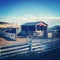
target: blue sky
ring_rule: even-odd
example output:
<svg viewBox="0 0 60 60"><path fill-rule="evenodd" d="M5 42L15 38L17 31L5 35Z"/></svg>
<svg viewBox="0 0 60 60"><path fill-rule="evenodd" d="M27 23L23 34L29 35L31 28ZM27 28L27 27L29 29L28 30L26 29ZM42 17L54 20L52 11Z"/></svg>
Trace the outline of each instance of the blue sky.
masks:
<svg viewBox="0 0 60 60"><path fill-rule="evenodd" d="M29 14L37 15L42 14L40 15L44 16L51 14L48 12L50 12L55 16L60 16L60 12L59 14L60 10L60 0L0 0L0 15L3 16L19 16ZM47 9L47 13L45 13L46 11Z"/></svg>
<svg viewBox="0 0 60 60"><path fill-rule="evenodd" d="M60 17L60 0L0 0L0 20L4 20L5 17L22 17L26 15L29 15L31 18L31 15L36 16L42 17L46 16L47 17L51 16L52 18L52 16L56 17ZM10 20L9 22L11 22ZM6 19L5 18L5 20L6 20Z"/></svg>

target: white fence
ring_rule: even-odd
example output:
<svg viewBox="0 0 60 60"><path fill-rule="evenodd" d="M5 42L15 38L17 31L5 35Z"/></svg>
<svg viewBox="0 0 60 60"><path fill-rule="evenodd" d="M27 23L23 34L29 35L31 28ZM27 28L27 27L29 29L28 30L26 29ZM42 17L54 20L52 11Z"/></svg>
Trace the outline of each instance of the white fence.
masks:
<svg viewBox="0 0 60 60"><path fill-rule="evenodd" d="M37 39L33 38L29 37L31 38L26 38L28 39L28 43L22 44L18 44L6 46L1 46L0 49L1 47L0 53L1 51L0 58L3 58L16 55L21 54L29 54L34 52L35 53L39 53L49 51L53 49L55 49L60 48L60 40L56 39Z"/></svg>
<svg viewBox="0 0 60 60"><path fill-rule="evenodd" d="M11 38L11 40L14 39L15 41L16 37L16 34L10 33L6 33L5 31L5 36Z"/></svg>

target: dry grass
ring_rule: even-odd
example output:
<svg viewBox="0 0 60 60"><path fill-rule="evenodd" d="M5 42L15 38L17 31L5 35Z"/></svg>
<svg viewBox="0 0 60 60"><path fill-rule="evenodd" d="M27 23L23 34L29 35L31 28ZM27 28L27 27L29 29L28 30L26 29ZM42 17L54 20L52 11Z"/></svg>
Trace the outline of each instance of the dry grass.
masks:
<svg viewBox="0 0 60 60"><path fill-rule="evenodd" d="M18 38L17 41L12 41L14 40L10 41L3 39L5 38L0 38L0 46L8 45L13 44L19 44L17 43L23 44L27 42L27 38Z"/></svg>

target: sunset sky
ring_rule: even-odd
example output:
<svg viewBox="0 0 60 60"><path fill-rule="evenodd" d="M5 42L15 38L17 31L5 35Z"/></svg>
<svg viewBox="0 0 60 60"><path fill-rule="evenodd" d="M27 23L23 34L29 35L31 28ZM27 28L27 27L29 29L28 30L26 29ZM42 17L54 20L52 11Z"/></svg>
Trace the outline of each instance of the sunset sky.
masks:
<svg viewBox="0 0 60 60"><path fill-rule="evenodd" d="M23 24L25 22L29 22L32 21L30 22L35 21L41 21L41 20L46 22L46 23L50 25L48 26L53 26L53 24L60 25L60 0L0 0L0 21L6 21L11 23L14 22L12 23L18 22L16 23ZM53 22L53 23L52 24L52 22Z"/></svg>

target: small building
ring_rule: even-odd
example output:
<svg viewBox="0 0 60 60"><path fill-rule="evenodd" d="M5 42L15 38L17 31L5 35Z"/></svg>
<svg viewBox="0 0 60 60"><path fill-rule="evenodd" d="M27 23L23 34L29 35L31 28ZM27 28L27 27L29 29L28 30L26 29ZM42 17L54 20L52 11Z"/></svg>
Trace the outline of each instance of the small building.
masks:
<svg viewBox="0 0 60 60"><path fill-rule="evenodd" d="M57 26L52 27L53 35L54 38L60 38L60 26L59 25L55 25Z"/></svg>
<svg viewBox="0 0 60 60"><path fill-rule="evenodd" d="M42 22L32 22L26 23L22 25L21 26L21 30L20 34L17 34L22 36L35 35L36 34L41 37L45 37L46 39L47 35L47 26L49 26L45 23L41 21Z"/></svg>
<svg viewBox="0 0 60 60"><path fill-rule="evenodd" d="M54 26L53 27L48 29L48 38L59 38L60 36L59 32L60 34L60 26L58 25Z"/></svg>

